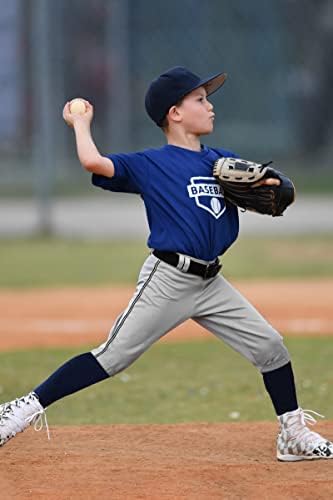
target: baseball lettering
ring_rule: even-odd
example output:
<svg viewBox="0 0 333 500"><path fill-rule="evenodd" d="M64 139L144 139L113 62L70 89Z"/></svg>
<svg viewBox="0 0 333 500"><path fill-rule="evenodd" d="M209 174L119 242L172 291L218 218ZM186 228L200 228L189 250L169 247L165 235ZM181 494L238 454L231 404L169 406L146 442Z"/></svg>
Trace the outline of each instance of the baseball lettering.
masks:
<svg viewBox="0 0 333 500"><path fill-rule="evenodd" d="M214 177L194 177L190 178L190 184L187 185L188 196L193 199L198 207L208 212L216 219L218 219L222 216L226 209L225 204L220 202L218 198L224 198L222 188L216 181Z"/></svg>
<svg viewBox="0 0 333 500"><path fill-rule="evenodd" d="M202 183L202 184L189 185L188 188L189 195L191 198L194 197L202 195L209 195L217 197L223 197L221 187L218 185L210 184L206 184Z"/></svg>

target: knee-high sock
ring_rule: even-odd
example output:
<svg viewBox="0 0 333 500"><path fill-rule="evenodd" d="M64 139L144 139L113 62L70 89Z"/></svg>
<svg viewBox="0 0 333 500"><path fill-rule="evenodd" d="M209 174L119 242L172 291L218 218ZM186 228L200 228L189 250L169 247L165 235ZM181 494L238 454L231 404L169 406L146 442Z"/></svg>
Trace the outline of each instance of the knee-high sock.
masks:
<svg viewBox="0 0 333 500"><path fill-rule="evenodd" d="M286 412L296 410L298 406L294 377L291 362L275 370L268 372L262 374L265 386L270 396L277 415L281 415Z"/></svg>
<svg viewBox="0 0 333 500"><path fill-rule="evenodd" d="M54 402L64 397L96 383L109 377L107 373L98 362L90 352L82 354L71 359L56 370L53 374L32 391L37 395L42 406L46 408Z"/></svg>

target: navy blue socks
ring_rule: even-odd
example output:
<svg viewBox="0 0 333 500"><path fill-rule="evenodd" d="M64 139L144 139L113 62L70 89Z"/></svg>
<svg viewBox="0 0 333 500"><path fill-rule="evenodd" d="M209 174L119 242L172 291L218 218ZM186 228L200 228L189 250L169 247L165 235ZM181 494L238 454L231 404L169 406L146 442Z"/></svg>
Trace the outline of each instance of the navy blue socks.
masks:
<svg viewBox="0 0 333 500"><path fill-rule="evenodd" d="M41 405L45 408L62 398L110 377L98 362L94 356L89 352L80 355L71 359L59 368L45 381L33 390L39 398ZM262 374L265 386L270 396L277 415L281 415L286 412L296 410L298 406L293 372L290 361L289 363L275 370L268 372Z"/></svg>
<svg viewBox="0 0 333 500"><path fill-rule="evenodd" d="M98 362L94 356L89 352L80 355L71 359L59 368L45 381L32 391L38 396L40 404L45 408L62 398L105 379L109 377L107 373Z"/></svg>
<svg viewBox="0 0 333 500"><path fill-rule="evenodd" d="M262 374L263 376L265 386L270 396L277 415L279 416L287 412L296 410L298 406L294 377L291 362L275 370L268 372Z"/></svg>

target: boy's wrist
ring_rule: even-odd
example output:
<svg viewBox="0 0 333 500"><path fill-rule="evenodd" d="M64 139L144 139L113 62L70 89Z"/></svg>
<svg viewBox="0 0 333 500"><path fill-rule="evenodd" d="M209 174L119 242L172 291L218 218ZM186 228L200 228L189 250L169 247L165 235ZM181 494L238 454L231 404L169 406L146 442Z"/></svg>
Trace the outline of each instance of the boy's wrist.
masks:
<svg viewBox="0 0 333 500"><path fill-rule="evenodd" d="M77 117L73 122L73 127L75 131L80 130L85 130L90 131L90 122L88 122L80 117Z"/></svg>

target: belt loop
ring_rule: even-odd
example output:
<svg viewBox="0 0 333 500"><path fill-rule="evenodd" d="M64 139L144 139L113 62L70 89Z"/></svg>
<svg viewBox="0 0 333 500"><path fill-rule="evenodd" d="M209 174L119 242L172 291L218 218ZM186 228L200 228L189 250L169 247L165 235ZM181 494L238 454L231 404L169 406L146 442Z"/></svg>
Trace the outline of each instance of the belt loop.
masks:
<svg viewBox="0 0 333 500"><path fill-rule="evenodd" d="M176 269L182 270L184 263L185 259L184 255L178 254L178 262L176 267L178 268Z"/></svg>
<svg viewBox="0 0 333 500"><path fill-rule="evenodd" d="M183 268L184 272L188 272L191 262L191 261L190 257L186 256L185 255L185 260Z"/></svg>
<svg viewBox="0 0 333 500"><path fill-rule="evenodd" d="M178 254L179 259L178 261L177 268L181 271L186 273L188 270L190 266L191 261L190 257L180 254Z"/></svg>

